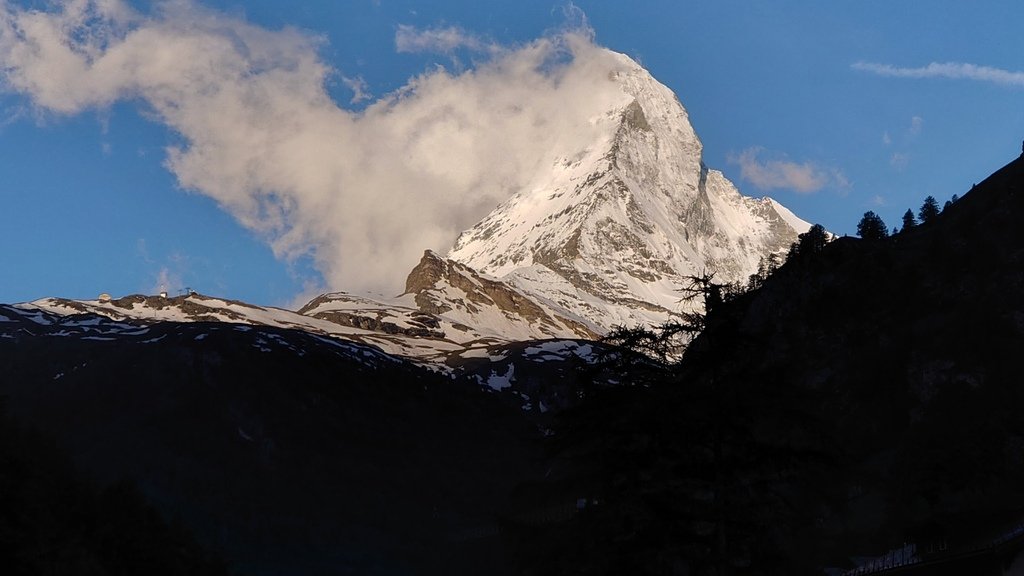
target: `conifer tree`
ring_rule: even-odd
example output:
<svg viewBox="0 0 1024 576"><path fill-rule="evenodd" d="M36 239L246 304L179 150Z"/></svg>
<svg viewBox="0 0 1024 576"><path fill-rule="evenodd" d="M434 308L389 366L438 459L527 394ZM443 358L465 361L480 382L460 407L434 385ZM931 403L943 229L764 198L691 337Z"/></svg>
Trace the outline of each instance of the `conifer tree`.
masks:
<svg viewBox="0 0 1024 576"><path fill-rule="evenodd" d="M921 223L923 224L928 222L935 218L940 212L938 204L936 200L932 195L927 196L922 205L918 215Z"/></svg>
<svg viewBox="0 0 1024 576"><path fill-rule="evenodd" d="M800 254L815 254L821 252L829 241L828 233L821 224L814 224L807 232L803 233L798 236L798 243Z"/></svg>
<svg viewBox="0 0 1024 576"><path fill-rule="evenodd" d="M953 195L950 199L946 201L943 207L943 212L947 209L960 198L957 194L953 194Z"/></svg>
<svg viewBox="0 0 1024 576"><path fill-rule="evenodd" d="M753 290L758 288L763 285L764 281L776 271L782 263L778 253L773 252L760 258L757 271L749 276L746 288L748 290ZM790 249L794 251L798 250L796 242Z"/></svg>
<svg viewBox="0 0 1024 576"><path fill-rule="evenodd" d="M914 215L912 210L908 209L903 216L903 230L905 231L914 227L917 225L917 221Z"/></svg>
<svg viewBox="0 0 1024 576"><path fill-rule="evenodd" d="M866 240L879 240L889 237L888 228L882 219L872 211L866 212L857 226L857 234L862 238Z"/></svg>

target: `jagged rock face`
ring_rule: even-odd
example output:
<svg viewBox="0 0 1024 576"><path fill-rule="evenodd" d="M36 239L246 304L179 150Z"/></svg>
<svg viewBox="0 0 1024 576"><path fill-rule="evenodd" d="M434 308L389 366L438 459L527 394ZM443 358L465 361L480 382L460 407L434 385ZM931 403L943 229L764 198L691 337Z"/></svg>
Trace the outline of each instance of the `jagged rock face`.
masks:
<svg viewBox="0 0 1024 576"><path fill-rule="evenodd" d="M663 322L682 310L679 290L688 275L711 271L724 281L742 280L755 270L760 256L785 249L810 226L770 199L755 199L742 196L720 172L708 169L702 162L702 145L690 125L686 111L672 92L628 57L608 51L607 60L609 100L615 104L603 115L590 119L600 137L583 150L552 150L553 167L459 238L447 257L500 279L566 315L583 321L599 333L619 324L647 324Z"/></svg>

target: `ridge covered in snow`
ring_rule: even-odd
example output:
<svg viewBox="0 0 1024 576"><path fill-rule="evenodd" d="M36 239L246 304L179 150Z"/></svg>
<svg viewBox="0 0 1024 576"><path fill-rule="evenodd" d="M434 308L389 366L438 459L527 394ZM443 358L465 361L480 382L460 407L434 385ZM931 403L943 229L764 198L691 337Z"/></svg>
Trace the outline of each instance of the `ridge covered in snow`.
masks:
<svg viewBox="0 0 1024 576"><path fill-rule="evenodd" d="M102 325L117 330L101 336L133 335L156 323L225 323L238 325L302 330L317 335L352 341L371 346L389 354L424 360L443 368L444 364L460 363L464 357L512 342L564 338L595 338L595 334L565 319L559 318L502 283L479 275L471 270L428 253L409 277L410 292L384 302L340 292L320 295L297 311L260 306L193 293L174 297L134 295L114 299L80 300L45 298L12 306L11 310L42 325L52 324L51 315L61 318L62 326L93 326L100 316L114 321Z"/></svg>
<svg viewBox="0 0 1024 576"><path fill-rule="evenodd" d="M170 297L133 295L107 300L72 300L60 298L46 298L18 305L14 308L28 314L41 312L60 316L95 315L123 323L133 329L159 322L209 322L301 330L313 334L353 341L372 346L390 354L442 361L447 353L461 350L485 338L480 334L451 329L450 324L412 308L393 304L387 305L342 293L321 296L298 312L272 307L265 307L193 293L188 295ZM446 338L446 332L452 333L454 338Z"/></svg>

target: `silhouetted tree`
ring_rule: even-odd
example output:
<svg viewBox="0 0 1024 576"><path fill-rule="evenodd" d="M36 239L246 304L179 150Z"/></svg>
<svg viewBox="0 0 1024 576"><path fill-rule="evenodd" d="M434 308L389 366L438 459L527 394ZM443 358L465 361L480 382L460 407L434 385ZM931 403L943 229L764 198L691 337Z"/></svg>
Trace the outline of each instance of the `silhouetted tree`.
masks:
<svg viewBox="0 0 1024 576"><path fill-rule="evenodd" d="M779 254L773 252L760 258L757 271L748 277L747 290L753 290L758 288L763 285L764 281L778 270L782 262Z"/></svg>
<svg viewBox="0 0 1024 576"><path fill-rule="evenodd" d="M953 194L953 195L950 199L946 201L943 207L943 211L944 211L950 207L953 203L957 202L959 198L957 194Z"/></svg>
<svg viewBox="0 0 1024 576"><path fill-rule="evenodd" d="M922 224L930 221L936 217L940 212L938 204L936 200L932 195L927 196L922 205L918 215Z"/></svg>
<svg viewBox="0 0 1024 576"><path fill-rule="evenodd" d="M678 362L689 344L706 326L707 315L727 301L742 293L742 287L735 284L722 284L714 281L714 274L706 272L700 275L689 276L686 284L679 289L682 294L681 302L697 306L688 311L678 313L680 319L667 322L653 328L642 326L631 327L615 326L601 341L617 347L606 352L598 361L601 369L622 375L620 381L633 385L648 385L652 382L664 380L668 370Z"/></svg>
<svg viewBox="0 0 1024 576"><path fill-rule="evenodd" d="M902 219L904 231L911 229L917 225L917 221L912 210L908 209L904 214Z"/></svg>
<svg viewBox="0 0 1024 576"><path fill-rule="evenodd" d="M819 224L814 224L808 231L798 236L798 240L800 252L804 254L815 254L821 252L829 241L829 235L823 226Z"/></svg>
<svg viewBox="0 0 1024 576"><path fill-rule="evenodd" d="M866 212L857 226L857 234L862 238L866 240L880 240L888 237L888 229L882 218L872 211Z"/></svg>
<svg viewBox="0 0 1024 576"><path fill-rule="evenodd" d="M829 234L821 224L814 224L807 232L803 233L798 236L798 241L792 244L786 258L787 263L799 257L809 256L821 252L830 240Z"/></svg>
<svg viewBox="0 0 1024 576"><path fill-rule="evenodd" d="M681 302L700 302L704 305L696 311L683 314L684 319L683 324L697 326L702 330L705 324L707 315L711 314L716 308L724 302L730 301L746 291L740 283L720 283L714 281L714 273L705 272L700 275L692 275L687 277L687 284L680 289L682 295Z"/></svg>
<svg viewBox="0 0 1024 576"><path fill-rule="evenodd" d="M799 252L799 246L798 242L793 242L790 246L788 252L787 252L785 261L788 263L798 258Z"/></svg>
<svg viewBox="0 0 1024 576"><path fill-rule="evenodd" d="M606 351L598 361L601 368L627 377L618 380L630 385L647 385L654 381L663 380L670 366L680 359L687 345L703 328L703 322L698 325L670 321L653 328L642 326L630 327L616 325L601 341L613 345L617 349Z"/></svg>

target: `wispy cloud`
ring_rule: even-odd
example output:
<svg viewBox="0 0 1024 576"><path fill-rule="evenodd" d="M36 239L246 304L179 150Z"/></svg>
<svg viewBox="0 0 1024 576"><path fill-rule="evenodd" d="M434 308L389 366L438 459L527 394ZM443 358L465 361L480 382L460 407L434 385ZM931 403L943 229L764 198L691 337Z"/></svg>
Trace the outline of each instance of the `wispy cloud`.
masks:
<svg viewBox="0 0 1024 576"><path fill-rule="evenodd" d="M176 272L165 266L160 268L154 277L151 286L147 292L150 294L156 294L166 292L173 295L180 291L183 284L181 276Z"/></svg>
<svg viewBox="0 0 1024 576"><path fill-rule="evenodd" d="M764 159L760 157L764 152L764 148L756 147L745 150L737 155L730 155L728 162L740 166L740 178L760 190L789 190L804 194L811 194L828 187L844 190L850 188L850 183L843 173L837 169L825 167L812 162L793 162L784 157L772 159Z"/></svg>
<svg viewBox="0 0 1024 576"><path fill-rule="evenodd" d="M159 262L150 255L146 240L140 237L136 244L136 254L151 270L147 278L139 288L149 294L156 294L164 291L174 294L181 293L185 288L184 280L190 267L190 260L188 256L178 252L172 252Z"/></svg>
<svg viewBox="0 0 1024 576"><path fill-rule="evenodd" d="M954 62L940 63L934 62L922 67L911 68L879 63L865 62L861 61L850 65L853 69L887 77L910 78L936 78L959 79L987 82L1010 86L1024 86L1024 72L1006 70L998 68L967 63L960 63Z"/></svg>
<svg viewBox="0 0 1024 576"><path fill-rule="evenodd" d="M923 129L924 123L923 117L918 116L913 116L911 119L910 125L908 129L908 134L912 136L919 135Z"/></svg>
<svg viewBox="0 0 1024 576"><path fill-rule="evenodd" d="M916 141L923 131L925 126L925 121L921 116L915 115L910 118L909 125L905 129L894 132L898 138L894 139L888 130L883 133L882 142L884 147L892 149L889 159L889 166L897 171L904 171L910 164L912 155L909 151L914 147Z"/></svg>
<svg viewBox="0 0 1024 576"><path fill-rule="evenodd" d="M364 79L360 76L352 77L342 76L341 81L353 94L350 100L350 104L356 104L372 98L372 95L369 90L368 85Z"/></svg>
<svg viewBox="0 0 1024 576"><path fill-rule="evenodd" d="M450 54L459 49L467 49L474 52L491 52L498 51L499 47L495 44L455 26L436 27L424 29L409 25L399 25L395 38L395 44L397 52L412 53L428 52L444 54Z"/></svg>

